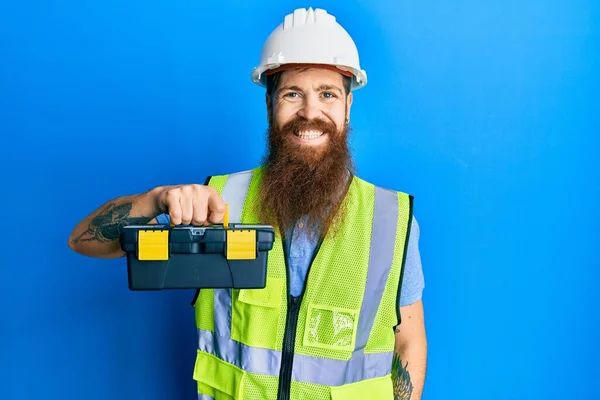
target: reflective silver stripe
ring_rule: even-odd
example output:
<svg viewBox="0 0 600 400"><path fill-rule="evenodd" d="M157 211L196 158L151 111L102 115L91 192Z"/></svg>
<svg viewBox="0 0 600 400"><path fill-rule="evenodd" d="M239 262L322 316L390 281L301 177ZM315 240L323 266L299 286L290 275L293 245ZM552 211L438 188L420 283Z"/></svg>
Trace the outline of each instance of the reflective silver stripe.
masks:
<svg viewBox="0 0 600 400"><path fill-rule="evenodd" d="M392 363L393 352L382 353L366 354L362 351L356 351L348 361L343 360L327 359L317 357L295 354L293 363L292 380L329 386L339 386L356 382L372 378L384 376L390 372Z"/></svg>
<svg viewBox="0 0 600 400"><path fill-rule="evenodd" d="M228 336L222 336L210 331L198 329L198 349L204 351L213 355L220 359L252 373L273 376L278 376L281 362L281 352L268 349L248 346L232 339Z"/></svg>
<svg viewBox="0 0 600 400"><path fill-rule="evenodd" d="M366 354L362 351L356 351L349 361L322 358L298 354L294 354L294 366L291 377L295 381L311 383L329 386L338 386L388 374L392 363L393 352ZM198 329L198 348L223 360L249 372L278 378L281 360L281 351L248 346L225 336L220 336L214 332Z"/></svg>
<svg viewBox="0 0 600 400"><path fill-rule="evenodd" d="M252 177L252 170L229 175L225 183L222 193L222 197L229 206L229 220L232 224L241 222L242 211L247 193ZM231 324L232 300L231 289L214 289L214 322L215 330L219 335L223 335L229 337L231 332Z"/></svg>
<svg viewBox="0 0 600 400"><path fill-rule="evenodd" d="M355 347L357 351L364 350L371 332L385 288L393 260L397 227L398 211L398 193L375 186L375 199L369 264L364 297L358 323L358 329Z"/></svg>
<svg viewBox="0 0 600 400"><path fill-rule="evenodd" d="M252 171L250 170L229 175L227 179L221 195L225 202L229 204L229 221L232 223L237 223L241 222L241 217L246 195L252 178Z"/></svg>
<svg viewBox="0 0 600 400"><path fill-rule="evenodd" d="M214 400L216 399L211 396L199 393L198 394L198 400Z"/></svg>
<svg viewBox="0 0 600 400"><path fill-rule="evenodd" d="M231 289L214 289L214 328L216 333L230 338L231 332L232 308L232 298Z"/></svg>

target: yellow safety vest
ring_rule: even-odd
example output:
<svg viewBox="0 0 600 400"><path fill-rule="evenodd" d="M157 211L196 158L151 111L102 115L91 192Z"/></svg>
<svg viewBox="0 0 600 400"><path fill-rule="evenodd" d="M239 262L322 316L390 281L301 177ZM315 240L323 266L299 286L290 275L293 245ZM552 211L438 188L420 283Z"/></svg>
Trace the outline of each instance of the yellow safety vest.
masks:
<svg viewBox="0 0 600 400"><path fill-rule="evenodd" d="M347 212L336 239L325 237L310 267L303 294L296 298L289 295L282 235L277 231L274 245L268 256L266 289L200 289L194 304L198 337L197 356L193 375L198 387L198 398L202 400L243 399L269 400L274 399L328 399L339 400L394 399L391 370L395 339L393 327L400 322L398 299L412 213L412 196L378 187L353 175L347 195ZM211 177L208 184L216 189L229 205L230 222L258 224L255 209L263 168L259 167L250 171Z"/></svg>

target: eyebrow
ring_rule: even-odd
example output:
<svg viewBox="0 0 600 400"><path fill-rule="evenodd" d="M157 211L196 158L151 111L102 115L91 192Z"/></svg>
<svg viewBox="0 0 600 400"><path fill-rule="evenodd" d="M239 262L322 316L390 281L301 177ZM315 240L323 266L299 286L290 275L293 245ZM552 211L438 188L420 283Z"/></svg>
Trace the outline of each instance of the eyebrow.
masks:
<svg viewBox="0 0 600 400"><path fill-rule="evenodd" d="M334 85L322 84L316 89L319 91L327 91L336 90L341 94L343 94L343 91L338 87Z"/></svg>
<svg viewBox="0 0 600 400"><path fill-rule="evenodd" d="M343 94L343 91L338 87L334 85L325 84L321 84L317 89L317 91L329 91L333 90L337 91L341 94ZM292 91L297 91L302 92L302 90L299 86L291 85L293 86L289 86L281 87L279 88L278 93L289 90Z"/></svg>
<svg viewBox="0 0 600 400"><path fill-rule="evenodd" d="M285 91L303 91L297 86L284 86L286 87L281 87L276 91L279 93Z"/></svg>

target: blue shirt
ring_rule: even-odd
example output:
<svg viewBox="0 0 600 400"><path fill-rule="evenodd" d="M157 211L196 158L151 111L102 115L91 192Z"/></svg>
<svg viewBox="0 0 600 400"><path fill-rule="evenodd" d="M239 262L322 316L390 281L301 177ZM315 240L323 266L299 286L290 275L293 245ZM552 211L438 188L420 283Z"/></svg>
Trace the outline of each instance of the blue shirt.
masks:
<svg viewBox="0 0 600 400"><path fill-rule="evenodd" d="M287 236L292 238L289 249L288 259L290 282L290 293L294 296L299 296L302 291L309 266L314 254L318 239L311 240L303 221L301 220L288 232ZM410 234L405 264L405 268L401 291L400 306L409 305L421 299L424 286L424 280L418 243L420 233L418 223L414 217L411 226ZM170 220L169 216L165 214L161 214L156 218L159 224L169 224Z"/></svg>

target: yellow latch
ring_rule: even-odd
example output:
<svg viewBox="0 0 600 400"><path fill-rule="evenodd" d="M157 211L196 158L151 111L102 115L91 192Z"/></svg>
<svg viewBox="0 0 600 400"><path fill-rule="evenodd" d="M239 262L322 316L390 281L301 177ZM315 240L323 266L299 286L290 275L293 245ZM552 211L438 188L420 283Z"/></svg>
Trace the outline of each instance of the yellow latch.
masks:
<svg viewBox="0 0 600 400"><path fill-rule="evenodd" d="M226 230L227 238L227 251L226 258L229 260L251 260L256 259L256 230Z"/></svg>
<svg viewBox="0 0 600 400"><path fill-rule="evenodd" d="M169 260L169 230L160 230L142 230L138 231L138 260Z"/></svg>
<svg viewBox="0 0 600 400"><path fill-rule="evenodd" d="M226 206L223 222L223 226L226 230L229 226L229 204L224 205Z"/></svg>

